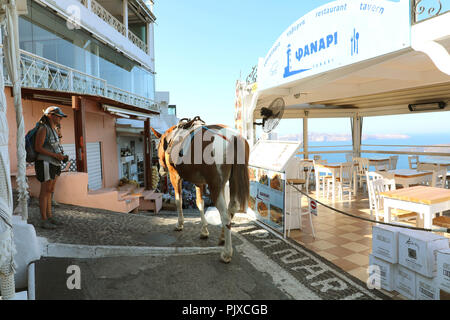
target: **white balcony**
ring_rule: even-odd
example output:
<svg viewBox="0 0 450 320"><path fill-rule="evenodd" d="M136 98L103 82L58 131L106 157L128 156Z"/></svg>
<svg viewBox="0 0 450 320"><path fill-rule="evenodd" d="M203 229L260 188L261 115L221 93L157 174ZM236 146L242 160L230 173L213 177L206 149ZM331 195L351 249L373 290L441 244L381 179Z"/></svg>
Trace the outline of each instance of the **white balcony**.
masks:
<svg viewBox="0 0 450 320"><path fill-rule="evenodd" d="M153 100L143 97L121 89L108 84L106 80L95 77L65 66L51 61L25 51L21 50L21 55L20 72L22 80L21 86L25 88L51 90L70 93L88 95L105 97L119 102L159 113L159 109ZM5 72L5 85L12 85L8 75Z"/></svg>

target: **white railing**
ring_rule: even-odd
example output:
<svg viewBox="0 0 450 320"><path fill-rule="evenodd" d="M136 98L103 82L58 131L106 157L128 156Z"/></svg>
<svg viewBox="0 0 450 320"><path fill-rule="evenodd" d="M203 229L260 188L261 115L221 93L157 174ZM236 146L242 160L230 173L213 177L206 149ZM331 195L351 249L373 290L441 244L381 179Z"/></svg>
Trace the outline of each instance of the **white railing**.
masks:
<svg viewBox="0 0 450 320"><path fill-rule="evenodd" d="M126 28L124 24L122 23L111 14L102 6L97 2L94 0L90 0L91 4L91 6L90 10L114 28L120 33L126 37Z"/></svg>
<svg viewBox="0 0 450 320"><path fill-rule="evenodd" d="M120 102L137 107L157 112L160 112L153 100L132 93L110 85L104 80L79 71L46 59L25 51L21 49L21 55L20 70L22 81L21 86L25 88L42 89L105 97ZM5 72L5 85L12 85L9 76Z"/></svg>
<svg viewBox="0 0 450 320"><path fill-rule="evenodd" d="M147 53L149 52L148 49L148 45L139 38L132 32L129 29L128 34L128 39L134 44L142 50Z"/></svg>
<svg viewBox="0 0 450 320"><path fill-rule="evenodd" d="M127 29L125 25L117 19L110 13L100 4L94 0L79 0L82 4L99 17L104 21L110 25L120 33L127 38L134 44L143 51L148 54L149 53L149 49L148 45L132 32L129 29L127 35Z"/></svg>

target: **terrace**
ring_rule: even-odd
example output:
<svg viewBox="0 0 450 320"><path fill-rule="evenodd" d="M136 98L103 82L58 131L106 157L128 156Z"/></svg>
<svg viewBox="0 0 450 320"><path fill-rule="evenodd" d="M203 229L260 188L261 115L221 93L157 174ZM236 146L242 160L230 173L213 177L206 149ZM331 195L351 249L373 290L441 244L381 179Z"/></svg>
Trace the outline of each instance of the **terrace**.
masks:
<svg viewBox="0 0 450 320"><path fill-rule="evenodd" d="M236 114L241 115L243 133L253 145L262 131L253 122L263 119L260 112L263 107L268 107L274 99L282 98L285 104L284 111L278 129L282 127L286 119L298 119L304 123L296 141L303 141L296 155L298 159L320 158L329 162L352 162L354 158L387 158L398 155L396 167L415 171L416 167L411 167L408 160L412 156L419 156L419 162L436 162L450 169L450 141L443 143L416 143L406 140L406 144L364 143L363 132L363 120L391 116L407 119L409 115L420 115L424 118L423 125L427 129L426 117L430 114L441 114L450 110L450 34L448 28L450 21L450 8L445 2L413 0L396 2L397 11L378 8L361 13L359 8L350 7L333 15L316 14L340 5L339 1L325 5L312 11L296 21L278 38L253 70L245 82L240 83L237 96L243 106ZM352 199L326 196L310 187L310 196L328 206L318 205L318 215L311 218L315 233L314 239L308 215L302 218L302 229L291 229L290 237L362 280L366 282L372 241L372 226L377 222L370 222L364 219L376 219L370 214L369 195L366 189L358 188ZM316 143L310 140L309 123L320 119L346 121L350 138L348 143ZM359 14L370 20L371 30L357 24L349 30L345 27L335 28L347 13L358 22ZM429 221L422 216L401 223L416 227L428 227ZM327 33L330 40L327 50L313 52L316 43L325 42ZM398 189L402 188L403 178L399 176L394 179ZM330 208L343 211L362 219L349 217ZM425 179L419 183L431 188L431 183ZM391 133L384 128L379 128L379 134ZM373 166L367 171L374 172L381 169ZM308 207L308 203L303 196L302 207ZM370 40L362 44L363 35ZM377 43L377 48L371 47L371 43ZM449 233L440 233L449 239ZM445 208L444 217L449 215ZM448 185L442 189L448 192ZM293 216L298 214L293 209Z"/></svg>

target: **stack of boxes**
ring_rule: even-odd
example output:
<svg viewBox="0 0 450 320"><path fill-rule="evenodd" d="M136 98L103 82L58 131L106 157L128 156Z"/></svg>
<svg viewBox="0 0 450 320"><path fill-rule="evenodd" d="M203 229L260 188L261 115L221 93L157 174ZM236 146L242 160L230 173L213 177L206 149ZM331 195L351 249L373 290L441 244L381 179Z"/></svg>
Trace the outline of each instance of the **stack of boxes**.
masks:
<svg viewBox="0 0 450 320"><path fill-rule="evenodd" d="M419 231L397 227L381 225L375 225L372 231L372 253L369 260L370 282L378 277L381 288L387 291L396 291L409 299L424 300L432 300L447 299L450 294L450 258L449 239L429 232Z"/></svg>

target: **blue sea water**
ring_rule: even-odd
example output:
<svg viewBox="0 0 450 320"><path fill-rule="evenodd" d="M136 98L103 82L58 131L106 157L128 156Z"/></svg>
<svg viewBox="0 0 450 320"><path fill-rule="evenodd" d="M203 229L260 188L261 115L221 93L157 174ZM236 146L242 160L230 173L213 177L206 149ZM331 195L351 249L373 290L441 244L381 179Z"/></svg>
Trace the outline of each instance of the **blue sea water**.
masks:
<svg viewBox="0 0 450 320"><path fill-rule="evenodd" d="M447 133L443 134L425 134L409 135L409 139L371 139L363 140L361 150L367 150L399 151L417 151L422 152L426 149L433 152L445 152L450 153L450 134ZM314 142L310 141L309 144L310 159L315 155L314 151L352 150L351 141L334 141ZM329 163L340 162L346 162L345 153L332 153L330 154L320 154L322 159L326 159ZM408 155L398 155L399 159L396 168L403 169L409 168ZM441 160L450 161L450 157L436 156L431 156L419 155L419 161ZM371 158L381 158L393 155L389 153L384 154L372 153L362 153L361 156ZM433 149L421 147L412 147L415 146L431 146L434 145L449 145L445 148L433 148ZM315 148L315 146L341 146L334 148ZM392 145L407 145L407 147L390 146ZM381 147L375 146L364 146L367 145L386 145Z"/></svg>

